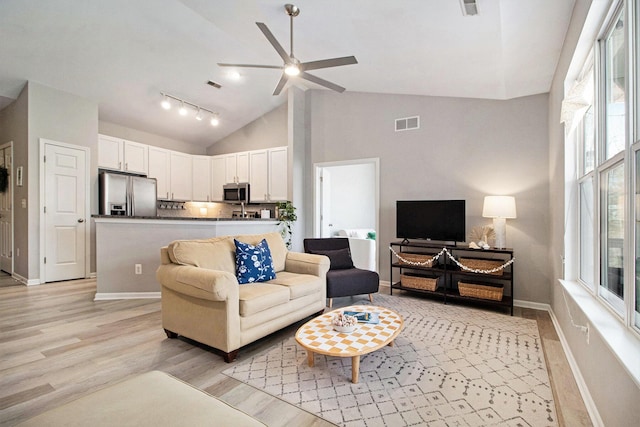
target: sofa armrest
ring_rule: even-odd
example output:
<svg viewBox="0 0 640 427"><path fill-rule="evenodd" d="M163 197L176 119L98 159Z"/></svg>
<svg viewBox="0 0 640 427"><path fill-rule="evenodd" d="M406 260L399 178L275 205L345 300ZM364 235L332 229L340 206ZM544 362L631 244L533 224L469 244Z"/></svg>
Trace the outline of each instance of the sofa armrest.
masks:
<svg viewBox="0 0 640 427"><path fill-rule="evenodd" d="M238 283L236 277L231 273L219 270L213 270L190 266L171 264L166 265L161 265L156 272L156 277L160 284L173 290L193 297L205 299L213 301L225 301L231 299L239 299Z"/></svg>
<svg viewBox="0 0 640 427"><path fill-rule="evenodd" d="M300 274L307 274L322 277L326 276L328 269L329 271L330 263L328 256L296 252L288 252L285 263L285 271Z"/></svg>

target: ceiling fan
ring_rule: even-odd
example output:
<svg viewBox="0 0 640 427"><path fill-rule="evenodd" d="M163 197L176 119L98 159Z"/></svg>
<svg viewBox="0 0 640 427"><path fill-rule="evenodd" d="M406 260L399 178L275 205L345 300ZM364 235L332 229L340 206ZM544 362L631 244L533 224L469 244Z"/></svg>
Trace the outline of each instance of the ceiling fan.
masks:
<svg viewBox="0 0 640 427"><path fill-rule="evenodd" d="M303 79L307 80L338 92L344 92L345 88L336 84L310 74L307 71L344 65L357 64L356 58L352 56L328 59L302 63L293 55L293 18L299 15L300 9L294 5L290 4L286 4L285 9L290 18L290 41L291 51L289 55L264 23L256 22L256 24L283 60L284 64L280 66L245 64L233 64L219 63L218 65L222 67L236 67L257 68L282 69L283 73L272 95L279 95L290 77L298 76Z"/></svg>

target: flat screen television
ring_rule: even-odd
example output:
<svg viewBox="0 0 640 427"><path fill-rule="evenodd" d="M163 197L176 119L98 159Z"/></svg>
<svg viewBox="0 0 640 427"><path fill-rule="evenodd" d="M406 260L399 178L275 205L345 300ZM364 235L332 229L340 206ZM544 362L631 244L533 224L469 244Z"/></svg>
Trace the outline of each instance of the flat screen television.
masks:
<svg viewBox="0 0 640 427"><path fill-rule="evenodd" d="M465 242L466 224L465 200L419 200L417 201L396 201L396 237L404 239L423 239L440 241Z"/></svg>

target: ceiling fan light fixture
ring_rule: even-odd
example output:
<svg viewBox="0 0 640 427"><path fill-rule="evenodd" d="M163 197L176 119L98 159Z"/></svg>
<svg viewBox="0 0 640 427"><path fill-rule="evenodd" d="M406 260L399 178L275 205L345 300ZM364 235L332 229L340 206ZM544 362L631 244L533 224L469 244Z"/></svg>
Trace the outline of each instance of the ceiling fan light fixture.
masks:
<svg viewBox="0 0 640 427"><path fill-rule="evenodd" d="M293 63L291 64L287 64L284 69L285 74L289 76L296 76L300 74L300 69L298 65L298 64Z"/></svg>

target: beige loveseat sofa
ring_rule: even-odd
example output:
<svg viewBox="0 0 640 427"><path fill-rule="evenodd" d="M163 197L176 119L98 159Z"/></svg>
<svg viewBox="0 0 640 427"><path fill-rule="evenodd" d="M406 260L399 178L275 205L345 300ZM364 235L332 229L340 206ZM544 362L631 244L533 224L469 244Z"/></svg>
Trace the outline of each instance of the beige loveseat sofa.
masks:
<svg viewBox="0 0 640 427"><path fill-rule="evenodd" d="M175 241L161 249L161 264L155 276L161 285L162 311L162 323L169 339L180 335L208 345L221 351L226 362L234 361L239 348L306 317L324 311L326 304L326 274L330 266L329 259L324 256L288 251L279 233L217 237L212 239ZM276 278L267 282L238 285L235 273L235 249L234 238L242 242L257 245L263 238L267 241L272 256Z"/></svg>

